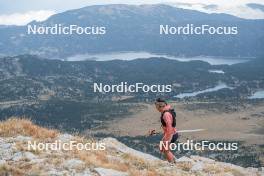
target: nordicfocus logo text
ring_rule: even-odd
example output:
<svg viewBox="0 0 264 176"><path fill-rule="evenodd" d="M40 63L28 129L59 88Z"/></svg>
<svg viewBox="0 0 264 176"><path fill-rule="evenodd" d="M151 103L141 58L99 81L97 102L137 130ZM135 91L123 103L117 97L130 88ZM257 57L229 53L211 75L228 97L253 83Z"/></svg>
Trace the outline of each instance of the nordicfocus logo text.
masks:
<svg viewBox="0 0 264 176"><path fill-rule="evenodd" d="M64 26L61 24L56 24L52 26L45 26L31 25L27 25L27 34L40 35L49 35L47 34L54 35L70 35L74 34L81 35L83 34L88 35L101 35L106 34L106 27L102 26L86 26L86 27L75 25Z"/></svg>
<svg viewBox="0 0 264 176"><path fill-rule="evenodd" d="M160 93L164 93L171 92L172 90L172 85L147 85L143 83L137 83L129 85L127 82L121 82L120 84L112 85L104 85L101 83L94 83L93 88L94 92L106 93L110 92L127 93L132 93L143 92L148 93L146 92Z"/></svg>
<svg viewBox="0 0 264 176"><path fill-rule="evenodd" d="M180 143L169 143L168 141L164 142L165 141L160 141L160 145L159 146L160 150L166 149L164 150L169 150L176 151L174 150L181 151L188 151L193 150L202 151L206 150L217 151L233 151L238 150L238 143L236 142L215 142L205 141L195 142L192 140L186 140L188 141L184 143L178 142Z"/></svg>
<svg viewBox="0 0 264 176"><path fill-rule="evenodd" d="M61 140L57 140L51 143L45 143L33 141L33 144L32 141L28 141L28 150L33 150L46 151L65 150L63 151L78 150L88 150L86 151L96 150L100 151L106 149L106 145L107 144L98 142L100 143L95 142L89 143L81 143L76 141L62 142Z"/></svg>
<svg viewBox="0 0 264 176"><path fill-rule="evenodd" d="M238 27L236 26L213 26L205 24L203 25L197 26L193 24L187 24L184 26L176 26L164 25L160 25L160 35L234 35L238 34Z"/></svg>

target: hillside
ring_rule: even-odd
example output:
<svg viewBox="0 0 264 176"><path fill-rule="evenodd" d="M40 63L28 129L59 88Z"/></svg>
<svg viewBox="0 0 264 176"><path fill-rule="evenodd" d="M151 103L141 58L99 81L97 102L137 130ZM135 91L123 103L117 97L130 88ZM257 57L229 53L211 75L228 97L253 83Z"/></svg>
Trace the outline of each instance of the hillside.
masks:
<svg viewBox="0 0 264 176"><path fill-rule="evenodd" d="M30 120L12 118L0 123L0 175L12 175L16 176L25 175L70 175L103 176L148 175L149 176L162 175L167 176L172 175L183 176L194 175L209 175L248 176L260 176L264 173L254 168L244 168L227 163L217 162L213 160L197 156L185 157L179 158L176 165L172 165L153 156L134 150L112 138L106 138L98 142L105 143L106 150L94 151L84 151L72 150L66 152L62 150L51 151L39 150L28 150L27 145L28 141L40 143L51 142L59 140L63 143L67 143L73 140L80 142L80 143L95 142L95 139L89 139L75 135L65 134L55 130L43 128L35 125Z"/></svg>

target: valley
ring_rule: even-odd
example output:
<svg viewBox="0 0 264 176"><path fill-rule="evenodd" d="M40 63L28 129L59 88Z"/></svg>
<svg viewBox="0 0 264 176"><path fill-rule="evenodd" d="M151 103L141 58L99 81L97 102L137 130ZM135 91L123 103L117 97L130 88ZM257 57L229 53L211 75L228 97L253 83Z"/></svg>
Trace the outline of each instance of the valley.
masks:
<svg viewBox="0 0 264 176"><path fill-rule="evenodd" d="M58 129L62 131L81 134L98 138L111 136L117 138L131 147L159 157L159 153L155 146L162 136L146 137L146 132L150 129L160 127L159 116L153 106L153 102L158 96L167 99L177 110L177 128L181 130L190 129L207 129L202 132L182 134L180 141L191 139L198 141L202 140L219 141L234 141L239 142L239 149L236 153L231 155L227 152L198 152L192 151L191 154L196 154L222 161L229 162L248 167L252 166L257 167L263 166L263 124L263 105L263 99L256 97L264 86L264 64L262 59L254 59L247 62L228 65L211 65L202 61L194 61L184 62L163 58L154 58L129 60L95 61L88 60L83 61L66 61L45 59L30 55L23 55L14 57L0 58L0 119L4 120L12 117L25 117L42 126ZM117 84L123 81L133 84L140 82L147 84L172 84L172 92L156 93L147 92L131 93L110 92L106 93L93 92L93 82L100 82L107 84ZM176 156L189 155L181 151Z"/></svg>

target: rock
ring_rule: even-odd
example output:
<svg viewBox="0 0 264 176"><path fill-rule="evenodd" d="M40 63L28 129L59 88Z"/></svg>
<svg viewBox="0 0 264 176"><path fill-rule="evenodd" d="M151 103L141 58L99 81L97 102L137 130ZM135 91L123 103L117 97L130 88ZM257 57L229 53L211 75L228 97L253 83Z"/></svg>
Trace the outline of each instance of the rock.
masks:
<svg viewBox="0 0 264 176"><path fill-rule="evenodd" d="M194 163L194 160L190 158L184 156L176 160L176 162L187 162Z"/></svg>
<svg viewBox="0 0 264 176"><path fill-rule="evenodd" d="M34 162L34 164L44 162L46 160L44 159L35 159L31 160L32 165Z"/></svg>
<svg viewBox="0 0 264 176"><path fill-rule="evenodd" d="M0 160L0 166L4 165L5 163L6 165L6 161L4 160Z"/></svg>
<svg viewBox="0 0 264 176"><path fill-rule="evenodd" d="M233 170L241 175L249 175L253 176L257 175L255 170L254 172L252 171L250 171L245 168L243 168L243 167L231 164L230 163L218 162L218 167L223 168L228 168L232 170Z"/></svg>
<svg viewBox="0 0 264 176"><path fill-rule="evenodd" d="M114 162L125 163L124 159L123 161L122 158L116 156L108 155L106 156L109 162L114 163Z"/></svg>
<svg viewBox="0 0 264 176"><path fill-rule="evenodd" d="M247 169L247 171L252 172L257 172L259 170L257 168L249 167L245 169Z"/></svg>
<svg viewBox="0 0 264 176"><path fill-rule="evenodd" d="M21 152L17 152L13 155L12 160L15 161L20 161L22 159L26 159L30 161L34 160L38 158L37 156L30 152L24 152L26 153Z"/></svg>
<svg viewBox="0 0 264 176"><path fill-rule="evenodd" d="M207 163L214 163L215 161L215 160L203 157L195 155L191 156L191 160L192 159L195 161L201 161Z"/></svg>
<svg viewBox="0 0 264 176"><path fill-rule="evenodd" d="M112 148L120 152L132 155L133 156L140 158L146 161L153 162L161 161L160 159L149 154L144 153L130 148L124 144L113 138L109 138L111 137L107 138L106 138L100 141L101 143L105 143L106 148Z"/></svg>
<svg viewBox="0 0 264 176"><path fill-rule="evenodd" d="M6 150L12 148L12 144L8 143L4 143L0 144L0 149L2 150Z"/></svg>
<svg viewBox="0 0 264 176"><path fill-rule="evenodd" d="M112 169L98 168L93 169L100 175L98 176L128 176L128 173L124 172L117 171Z"/></svg>
<svg viewBox="0 0 264 176"><path fill-rule="evenodd" d="M0 159L5 160L10 160L12 158L13 152L13 144L8 143L7 141L2 138L0 138Z"/></svg>
<svg viewBox="0 0 264 176"><path fill-rule="evenodd" d="M227 172L222 176L234 176L231 172Z"/></svg>
<svg viewBox="0 0 264 176"><path fill-rule="evenodd" d="M2 149L0 146L0 158L4 160L10 160L13 156L12 157L13 153L13 150L11 149Z"/></svg>
<svg viewBox="0 0 264 176"><path fill-rule="evenodd" d="M37 156L30 152L25 152L24 155L24 157L28 159L28 160L32 160L37 159Z"/></svg>
<svg viewBox="0 0 264 176"><path fill-rule="evenodd" d="M59 171L53 168L51 168L47 173L48 176L58 176L71 175L66 171Z"/></svg>
<svg viewBox="0 0 264 176"><path fill-rule="evenodd" d="M82 161L78 159L71 159L66 161L65 161L63 165L65 168L70 169L75 169L84 168L85 167L85 163Z"/></svg>
<svg viewBox="0 0 264 176"><path fill-rule="evenodd" d="M92 174L90 170L91 169L85 169L84 171L80 173L76 173L75 176L92 176Z"/></svg>
<svg viewBox="0 0 264 176"><path fill-rule="evenodd" d="M17 152L13 155L12 160L14 161L18 161L22 159L23 157L23 156L22 152Z"/></svg>
<svg viewBox="0 0 264 176"><path fill-rule="evenodd" d="M75 137L69 134L60 134L57 138L57 140L59 140L63 142L63 143L67 143L71 141L71 140Z"/></svg>
<svg viewBox="0 0 264 176"><path fill-rule="evenodd" d="M33 140L32 139L32 137L22 136L20 135L16 137L15 139L16 141L25 142Z"/></svg>
<svg viewBox="0 0 264 176"><path fill-rule="evenodd" d="M13 151L14 147L13 143L8 143L6 139L2 138L0 138L0 159L3 160L9 160L14 156L12 156L14 152Z"/></svg>
<svg viewBox="0 0 264 176"><path fill-rule="evenodd" d="M191 171L195 172L202 171L204 167L204 163L202 162L197 162L192 166Z"/></svg>
<svg viewBox="0 0 264 176"><path fill-rule="evenodd" d="M264 174L264 167L262 167L258 169L259 175L263 176Z"/></svg>

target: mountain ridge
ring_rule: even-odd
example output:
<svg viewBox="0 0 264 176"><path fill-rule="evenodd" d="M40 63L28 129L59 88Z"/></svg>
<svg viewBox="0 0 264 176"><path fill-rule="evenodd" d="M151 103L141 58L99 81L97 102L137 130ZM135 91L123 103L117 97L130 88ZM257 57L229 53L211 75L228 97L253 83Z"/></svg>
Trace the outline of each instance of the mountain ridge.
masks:
<svg viewBox="0 0 264 176"><path fill-rule="evenodd" d="M79 54L116 52L129 51L146 51L152 53L163 53L178 56L185 56L189 57L202 55L244 57L255 57L264 55L262 47L264 42L264 37L262 31L264 24L264 20L248 20L225 14L209 14L193 10L187 10L165 5L147 5L143 6L127 5L103 5L99 6L90 6L79 9L72 10L53 15L45 21L41 22L32 22L29 24L44 25L62 24L66 25L75 24L81 26L105 26L107 30L106 35L94 36L72 35L27 35L27 26L11 26L0 29L0 46L1 44L0 53L2 55L35 54L49 58L63 58ZM176 35L178 36L168 35L164 36L159 34L159 25L183 26L190 23L199 26L205 24L212 26L237 26L240 32L236 35Z"/></svg>

